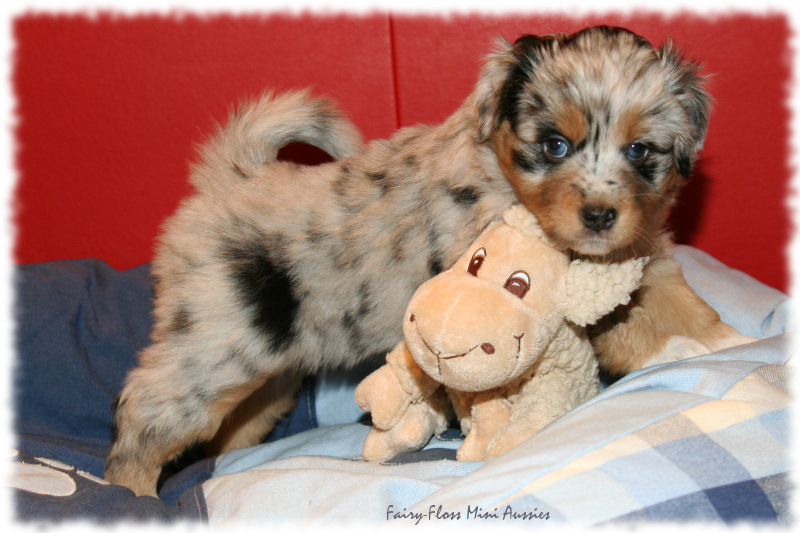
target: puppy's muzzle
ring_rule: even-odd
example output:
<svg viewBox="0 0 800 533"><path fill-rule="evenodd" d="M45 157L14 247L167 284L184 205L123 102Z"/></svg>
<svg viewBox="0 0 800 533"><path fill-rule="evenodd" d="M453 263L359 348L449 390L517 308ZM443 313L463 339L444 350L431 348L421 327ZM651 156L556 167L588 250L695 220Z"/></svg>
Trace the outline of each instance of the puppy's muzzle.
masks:
<svg viewBox="0 0 800 533"><path fill-rule="evenodd" d="M617 210L613 208L600 207L596 206L584 206L580 211L580 216L585 227L596 232L610 229L615 224L617 217Z"/></svg>

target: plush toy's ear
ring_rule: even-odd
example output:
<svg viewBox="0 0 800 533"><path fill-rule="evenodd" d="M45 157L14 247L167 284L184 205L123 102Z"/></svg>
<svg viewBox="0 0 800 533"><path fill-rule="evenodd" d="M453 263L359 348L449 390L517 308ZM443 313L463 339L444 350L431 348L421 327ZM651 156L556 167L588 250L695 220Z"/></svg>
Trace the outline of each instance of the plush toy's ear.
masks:
<svg viewBox="0 0 800 533"><path fill-rule="evenodd" d="M580 326L592 324L610 312L619 305L630 302L630 294L639 287L644 265L648 262L648 257L616 263L599 263L576 260L570 264L566 281L567 310L565 314L567 319Z"/></svg>

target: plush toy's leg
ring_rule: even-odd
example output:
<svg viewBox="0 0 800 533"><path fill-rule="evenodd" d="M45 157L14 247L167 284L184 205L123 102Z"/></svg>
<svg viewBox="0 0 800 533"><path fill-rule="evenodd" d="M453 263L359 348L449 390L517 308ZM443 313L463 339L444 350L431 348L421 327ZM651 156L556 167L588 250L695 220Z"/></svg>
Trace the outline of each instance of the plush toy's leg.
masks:
<svg viewBox="0 0 800 533"><path fill-rule="evenodd" d="M511 414L511 408L508 402L503 398L496 397L483 400L479 396L472 407L471 416L471 428L467 436L457 452L457 459L461 461L483 461L487 445L496 432L509 423Z"/></svg>
<svg viewBox="0 0 800 533"><path fill-rule="evenodd" d="M670 341L674 336L688 337L708 346L713 351L757 340L740 334L733 327L721 321L718 313L693 291L684 278L679 263L670 258L660 258L652 261L645 269L640 288L633 293L631 303L620 307L588 329L592 343L597 352L600 366L613 375L625 374L649 365L651 360L667 348ZM689 349L676 358L682 359L698 355L698 349ZM670 358L676 360L675 353Z"/></svg>
<svg viewBox="0 0 800 533"><path fill-rule="evenodd" d="M556 417L539 412L533 411L528 413L525 417L510 423L498 431L491 439L486 446L483 460L490 460L510 450L526 440L534 436L547 425L553 421Z"/></svg>
<svg viewBox="0 0 800 533"><path fill-rule="evenodd" d="M427 402L411 403L400 421L389 429L385 430L374 427L370 430L364 444L362 456L365 460L380 460L390 458L404 452L419 450L427 443L440 424L441 415L436 412Z"/></svg>

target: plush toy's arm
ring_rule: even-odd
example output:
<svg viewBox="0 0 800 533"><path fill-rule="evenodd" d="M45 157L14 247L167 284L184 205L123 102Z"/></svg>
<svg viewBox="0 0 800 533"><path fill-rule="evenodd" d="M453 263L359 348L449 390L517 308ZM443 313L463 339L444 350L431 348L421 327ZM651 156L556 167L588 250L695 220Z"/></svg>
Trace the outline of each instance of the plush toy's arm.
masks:
<svg viewBox="0 0 800 533"><path fill-rule="evenodd" d="M446 428L448 403L441 386L420 369L402 341L387 357L387 363L364 379L356 389L355 400L361 409L371 413L373 426L364 443L362 457L367 460L387 459L400 453L420 449L434 433L441 433Z"/></svg>
<svg viewBox="0 0 800 533"><path fill-rule="evenodd" d="M355 392L355 401L362 410L371 413L373 425L381 429L387 430L396 425L411 403L421 402L433 395L440 385L422 371L413 359L403 341L394 350L387 355L387 363L365 378L358 386Z"/></svg>
<svg viewBox="0 0 800 533"><path fill-rule="evenodd" d="M433 434L439 434L447 428L447 404L445 396L442 390L438 390L432 397L420 402L410 403L395 425L388 429L372 428L365 440L362 452L363 460L381 460L390 458L404 452L420 450L428 442Z"/></svg>

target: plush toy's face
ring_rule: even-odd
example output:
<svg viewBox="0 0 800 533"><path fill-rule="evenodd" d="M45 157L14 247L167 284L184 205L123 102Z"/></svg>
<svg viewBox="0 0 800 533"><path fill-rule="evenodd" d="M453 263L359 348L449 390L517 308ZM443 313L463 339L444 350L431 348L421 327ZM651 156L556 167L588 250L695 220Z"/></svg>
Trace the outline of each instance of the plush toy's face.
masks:
<svg viewBox="0 0 800 533"><path fill-rule="evenodd" d="M488 390L502 385L519 376L536 362L563 320L561 308L565 292L565 279L569 264L568 257L537 239L523 236L520 231L505 224L499 224L485 231L452 269L430 280L419 288L409 305L404 319L404 330L406 343L417 364L434 379L453 389L469 392Z"/></svg>

